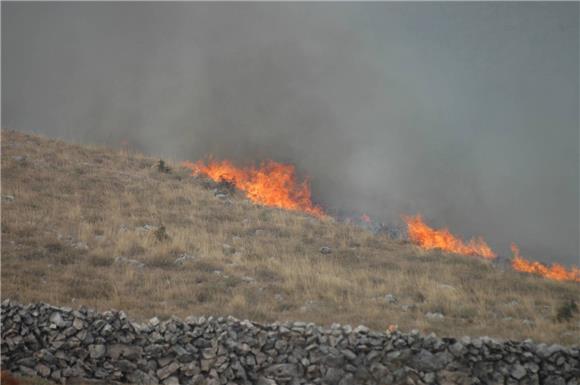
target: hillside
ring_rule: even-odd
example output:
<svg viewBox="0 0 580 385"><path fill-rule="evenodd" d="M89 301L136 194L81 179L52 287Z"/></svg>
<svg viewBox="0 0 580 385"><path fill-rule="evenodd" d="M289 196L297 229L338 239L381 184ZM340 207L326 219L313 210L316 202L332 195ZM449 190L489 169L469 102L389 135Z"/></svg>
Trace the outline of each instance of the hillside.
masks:
<svg viewBox="0 0 580 385"><path fill-rule="evenodd" d="M227 315L259 321L298 320L323 324L363 324L380 331L395 323L403 332L413 329L445 336L480 335L571 344L580 344L580 315L562 322L556 320L560 308L580 295L579 283L554 281L498 268L489 262L471 257L423 251L416 246L371 233L355 226L288 211L256 206L238 192L215 195L216 184L204 178L189 176L190 172L177 163L167 162L168 172L159 169L158 160L128 150L76 145L11 131L2 131L2 297L22 302L42 302L71 307L88 306L101 310L120 309L136 319L146 319L152 316ZM330 252L320 253L325 246Z"/></svg>

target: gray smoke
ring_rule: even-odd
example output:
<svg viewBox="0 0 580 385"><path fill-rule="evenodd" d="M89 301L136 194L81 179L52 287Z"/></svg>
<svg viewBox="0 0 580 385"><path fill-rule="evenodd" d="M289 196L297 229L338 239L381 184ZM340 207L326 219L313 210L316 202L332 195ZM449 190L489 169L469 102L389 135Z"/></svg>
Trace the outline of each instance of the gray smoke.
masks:
<svg viewBox="0 0 580 385"><path fill-rule="evenodd" d="M194 161L209 154L242 162L253 162L268 158L295 164L301 174L310 176L315 200L331 213L368 213L375 221L396 222L401 214L422 213L432 226L447 226L462 236L482 235L500 254L508 255L510 240L520 244L524 256L549 262L579 263L579 3L167 3L2 3L2 126L83 142L119 145L123 141L149 154Z"/></svg>

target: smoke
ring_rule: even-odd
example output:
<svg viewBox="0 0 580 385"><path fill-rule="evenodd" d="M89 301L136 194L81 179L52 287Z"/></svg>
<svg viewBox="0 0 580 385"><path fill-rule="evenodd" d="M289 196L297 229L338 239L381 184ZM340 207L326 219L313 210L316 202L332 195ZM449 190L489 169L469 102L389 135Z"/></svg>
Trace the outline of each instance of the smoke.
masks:
<svg viewBox="0 0 580 385"><path fill-rule="evenodd" d="M268 158L295 164L301 174L310 177L315 200L331 213L358 212L386 222L400 221L400 214L422 213L430 225L445 226L464 236L482 235L501 254L508 254L511 240L521 245L523 254L546 262L579 263L579 104L579 4L509 3L448 4L444 3L301 3L2 3L2 126L76 141L117 145L126 140L132 146L153 155L193 160L209 155L248 163Z"/></svg>

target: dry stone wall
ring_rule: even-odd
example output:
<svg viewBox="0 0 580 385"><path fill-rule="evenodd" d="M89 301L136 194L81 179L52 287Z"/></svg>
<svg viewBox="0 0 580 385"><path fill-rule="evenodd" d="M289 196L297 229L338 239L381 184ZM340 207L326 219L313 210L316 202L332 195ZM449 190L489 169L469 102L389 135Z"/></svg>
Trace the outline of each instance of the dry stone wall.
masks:
<svg viewBox="0 0 580 385"><path fill-rule="evenodd" d="M371 331L363 326L334 325L324 328L302 322L263 324L231 318L191 317L184 320L172 319L160 322L156 317L143 324L131 322L123 312L111 311L100 313L84 308L77 310L56 307L41 303L24 305L6 300L1 305L1 360L2 368L19 374L41 376L60 383L72 378L100 379L107 383L120 382L135 384L193 385L246 384L272 385L279 384L339 384L517 384L580 385L580 347L567 348L557 345L536 344L531 341L499 341L489 338L438 338L433 335L424 336L417 333L380 333Z"/></svg>

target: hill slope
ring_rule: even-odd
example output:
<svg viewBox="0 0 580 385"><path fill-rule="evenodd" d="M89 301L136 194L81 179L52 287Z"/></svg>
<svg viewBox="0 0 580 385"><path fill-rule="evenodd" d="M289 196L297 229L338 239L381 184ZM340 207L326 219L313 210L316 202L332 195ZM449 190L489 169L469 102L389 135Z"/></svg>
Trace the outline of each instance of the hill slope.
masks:
<svg viewBox="0 0 580 385"><path fill-rule="evenodd" d="M394 323L402 330L418 329L443 335L478 335L579 344L580 318L577 314L567 322L554 321L561 304L580 296L580 284L554 281L502 270L475 258L431 252L330 219L319 220L306 215L253 205L239 193L216 197L208 180L188 176L189 171L169 162L170 172L160 172L156 159L122 150L82 146L10 131L2 131L2 299L9 298L23 302L41 301L72 307L86 305L100 309L114 308L126 311L135 319L159 315L228 315L260 321L303 320L327 325L334 322L366 325L379 331ZM321 246L331 248L329 255L320 252Z"/></svg>

